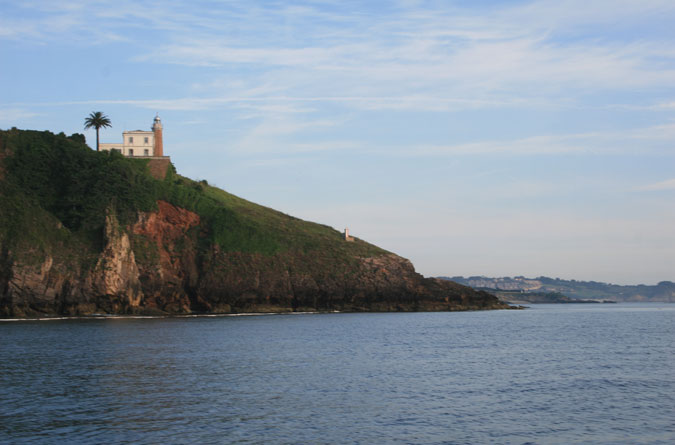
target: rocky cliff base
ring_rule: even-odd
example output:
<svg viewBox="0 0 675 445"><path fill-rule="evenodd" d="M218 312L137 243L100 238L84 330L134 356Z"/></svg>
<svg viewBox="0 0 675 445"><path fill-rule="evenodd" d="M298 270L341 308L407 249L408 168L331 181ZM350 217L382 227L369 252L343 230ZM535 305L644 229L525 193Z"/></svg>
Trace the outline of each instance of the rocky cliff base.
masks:
<svg viewBox="0 0 675 445"><path fill-rule="evenodd" d="M62 252L59 257L47 256L33 265L21 260L27 257L5 249L0 257L0 315L6 317L29 317L62 315L77 316L93 314L176 314L310 311L446 311L508 308L492 295L447 281L425 278L417 274L409 261L392 254L361 258L345 263L336 263L316 252L287 252L270 255L221 251L216 245L200 254L200 216L160 200L157 212L140 213L134 225L121 228L113 212L107 214L104 232L105 243L100 253L90 260L90 269L67 259L73 252Z"/></svg>

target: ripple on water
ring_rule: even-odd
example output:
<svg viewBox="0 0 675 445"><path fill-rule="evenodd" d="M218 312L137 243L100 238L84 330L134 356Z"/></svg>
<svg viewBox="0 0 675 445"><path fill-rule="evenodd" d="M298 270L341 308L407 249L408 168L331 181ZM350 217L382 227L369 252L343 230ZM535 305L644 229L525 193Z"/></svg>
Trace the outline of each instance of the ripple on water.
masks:
<svg viewBox="0 0 675 445"><path fill-rule="evenodd" d="M0 443L103 443L572 443L675 443L675 353L675 305L621 304L616 305L540 306L529 310L461 313L381 314L310 314L301 316L80 320L0 324Z"/></svg>

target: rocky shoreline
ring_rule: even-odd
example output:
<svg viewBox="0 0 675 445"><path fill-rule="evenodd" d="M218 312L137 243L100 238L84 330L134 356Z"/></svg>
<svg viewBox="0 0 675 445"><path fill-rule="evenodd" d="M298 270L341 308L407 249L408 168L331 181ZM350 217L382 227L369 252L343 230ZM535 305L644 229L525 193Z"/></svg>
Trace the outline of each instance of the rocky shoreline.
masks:
<svg viewBox="0 0 675 445"><path fill-rule="evenodd" d="M97 314L164 316L168 315L294 312L389 312L505 309L510 307L489 293L439 279L422 277L408 260L357 238L346 242L342 234L328 226L308 222L250 202L208 185L205 181L193 181L170 170L164 179L154 178L141 161L115 154L93 152L78 137L20 130L0 132L0 264L0 317L87 316Z"/></svg>

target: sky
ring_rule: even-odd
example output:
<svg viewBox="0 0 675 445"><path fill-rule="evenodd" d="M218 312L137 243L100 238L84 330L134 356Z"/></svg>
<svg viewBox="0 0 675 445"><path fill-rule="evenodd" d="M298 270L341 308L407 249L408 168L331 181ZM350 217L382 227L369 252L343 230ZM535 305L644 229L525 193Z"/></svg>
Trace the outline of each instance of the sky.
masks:
<svg viewBox="0 0 675 445"><path fill-rule="evenodd" d="M410 259L424 276L545 276L626 284L675 281L675 26L675 3L671 0L446 0L164 1L0 0L0 127L84 133L90 146L95 146L95 132L83 130L83 120L91 111L103 111L114 126L101 131L101 142L120 142L124 130L149 129L157 112L164 125L164 150L181 174L213 184L246 199L310 221L327 224Z"/></svg>

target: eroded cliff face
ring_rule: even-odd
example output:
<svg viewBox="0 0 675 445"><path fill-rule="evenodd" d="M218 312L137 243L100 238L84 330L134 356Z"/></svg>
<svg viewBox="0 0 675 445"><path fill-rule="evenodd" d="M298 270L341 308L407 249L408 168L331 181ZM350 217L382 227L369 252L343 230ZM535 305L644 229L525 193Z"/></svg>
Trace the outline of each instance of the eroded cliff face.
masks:
<svg viewBox="0 0 675 445"><path fill-rule="evenodd" d="M47 253L22 249L18 252L5 249L0 256L0 314L7 316L66 315L80 315L96 313L128 313L142 307L143 299L139 277L139 271L128 234L121 229L113 212L108 212L105 221L102 251L94 257L83 251L78 251L77 247L51 246Z"/></svg>
<svg viewBox="0 0 675 445"><path fill-rule="evenodd" d="M91 280L93 284L93 292L102 296L114 296L120 298L131 308L138 308L142 301L143 295L139 278L140 274L131 245L128 234L120 228L117 219L112 211L107 212L104 230L105 246L91 275Z"/></svg>
<svg viewBox="0 0 675 445"><path fill-rule="evenodd" d="M408 260L392 254L336 262L333 258L321 252L286 251L271 255L221 251L217 245L203 245L204 231L199 215L159 200L157 212L140 213L135 224L121 228L113 212L107 213L104 231L104 245L91 267L86 267L87 262L67 260L67 255L57 258L48 255L33 265L19 259L11 252L0 247L0 313L5 316L82 315L95 313L160 314L308 311L406 311L486 309L507 307L491 295L449 282L422 278Z"/></svg>
<svg viewBox="0 0 675 445"><path fill-rule="evenodd" d="M144 259L141 263L141 279L144 298L144 307L150 310L165 311L171 313L191 313L193 309L189 296L199 280L199 270L197 266L197 253L200 218L197 214L175 206L163 201L158 201L158 212L144 213L140 214L138 220L130 229L135 239L137 252L143 252Z"/></svg>

